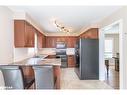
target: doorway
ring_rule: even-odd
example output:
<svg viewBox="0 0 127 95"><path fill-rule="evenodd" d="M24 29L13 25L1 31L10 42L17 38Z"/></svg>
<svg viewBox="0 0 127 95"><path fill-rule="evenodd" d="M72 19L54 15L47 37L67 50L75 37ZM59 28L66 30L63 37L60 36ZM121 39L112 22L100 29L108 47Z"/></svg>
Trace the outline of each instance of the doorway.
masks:
<svg viewBox="0 0 127 95"><path fill-rule="evenodd" d="M121 55L122 57L121 51L122 47L121 43L122 43L121 37L122 39L122 21L120 20L116 22L105 27L100 29L99 36L99 79L103 81L109 85L114 89L120 89L123 84L122 83L120 80L122 80L122 75L120 76L121 73L124 73L120 69L122 66L122 64L119 64L122 62L121 57L122 59Z"/></svg>
<svg viewBox="0 0 127 95"><path fill-rule="evenodd" d="M105 72L105 79L104 81L113 88L115 89L119 89L119 53L120 55L119 50L119 24L115 24L110 26L106 28L105 27L104 34L104 59L106 71Z"/></svg>

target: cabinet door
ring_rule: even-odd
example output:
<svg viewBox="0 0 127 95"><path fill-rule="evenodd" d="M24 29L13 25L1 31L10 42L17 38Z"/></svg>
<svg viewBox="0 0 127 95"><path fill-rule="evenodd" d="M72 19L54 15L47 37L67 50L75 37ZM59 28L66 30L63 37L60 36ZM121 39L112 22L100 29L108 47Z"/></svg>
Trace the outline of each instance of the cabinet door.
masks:
<svg viewBox="0 0 127 95"><path fill-rule="evenodd" d="M51 48L55 48L56 46L56 42L62 42L66 43L68 48L74 48L77 40L79 38L75 36L76 37L66 36L53 36L55 37L51 36L53 37L46 37L46 47Z"/></svg>
<svg viewBox="0 0 127 95"><path fill-rule="evenodd" d="M45 48L46 39L45 35L42 34L42 48Z"/></svg>
<svg viewBox="0 0 127 95"><path fill-rule="evenodd" d="M68 37L67 43L67 47L70 48L74 48L77 40L77 37Z"/></svg>
<svg viewBox="0 0 127 95"><path fill-rule="evenodd" d="M20 67L22 68L24 76L28 78L32 78L34 76L34 72L31 66L24 66Z"/></svg>
<svg viewBox="0 0 127 95"><path fill-rule="evenodd" d="M40 48L45 48L46 47L45 45L46 41L45 43L46 39L45 35L40 32L36 30L37 36L37 47Z"/></svg>
<svg viewBox="0 0 127 95"><path fill-rule="evenodd" d="M71 46L71 40L68 36L67 38L67 47L70 48Z"/></svg>
<svg viewBox="0 0 127 95"><path fill-rule="evenodd" d="M56 89L60 89L60 80L61 76L60 73L61 75L61 70L60 66L53 66L54 72L54 78L56 79L55 86Z"/></svg>
<svg viewBox="0 0 127 95"><path fill-rule="evenodd" d="M24 47L25 45L25 31L24 33L25 29L25 21L21 20L15 20L14 23L14 43L16 48L19 47Z"/></svg>
<svg viewBox="0 0 127 95"><path fill-rule="evenodd" d="M74 59L74 55L68 55L68 67L75 67L76 66L75 63Z"/></svg>
<svg viewBox="0 0 127 95"><path fill-rule="evenodd" d="M35 28L34 27L24 20L15 20L14 23L14 35L15 47L34 47L34 40L35 36L34 38L35 34L34 36Z"/></svg>
<svg viewBox="0 0 127 95"><path fill-rule="evenodd" d="M42 48L42 35L38 30L37 35L37 46L38 48Z"/></svg>
<svg viewBox="0 0 127 95"><path fill-rule="evenodd" d="M46 37L46 47L48 48L52 48L53 47L52 44L53 46L52 39L51 37Z"/></svg>
<svg viewBox="0 0 127 95"><path fill-rule="evenodd" d="M74 48L76 44L77 38L78 37L73 37L72 48Z"/></svg>
<svg viewBox="0 0 127 95"><path fill-rule="evenodd" d="M54 37L57 39L54 41L59 42L64 42L66 45L67 43L66 37L67 39L67 37L62 36L61 36Z"/></svg>
<svg viewBox="0 0 127 95"><path fill-rule="evenodd" d="M33 47L35 46L35 29L32 25L31 28L32 26L30 33L30 39L31 43L30 41L31 47Z"/></svg>
<svg viewBox="0 0 127 95"><path fill-rule="evenodd" d="M56 47L57 37L51 37L51 41L50 39L51 43L51 47L54 48Z"/></svg>
<svg viewBox="0 0 127 95"><path fill-rule="evenodd" d="M34 34L35 30L30 24L26 22L26 26L25 30L26 28L25 33L25 44L26 42L25 46L28 47L34 47L34 40L35 36L34 38L35 35Z"/></svg>

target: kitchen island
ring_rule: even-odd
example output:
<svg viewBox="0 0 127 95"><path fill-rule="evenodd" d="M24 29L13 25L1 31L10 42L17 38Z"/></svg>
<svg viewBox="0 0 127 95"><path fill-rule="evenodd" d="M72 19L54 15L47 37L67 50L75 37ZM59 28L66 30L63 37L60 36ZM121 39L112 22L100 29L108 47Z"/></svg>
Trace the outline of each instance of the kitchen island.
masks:
<svg viewBox="0 0 127 95"><path fill-rule="evenodd" d="M53 66L54 76L55 80L56 78L55 87L56 89L60 89L60 73L61 59L57 58L56 60L56 58L52 59L45 58L45 59L40 58L36 58L32 57L34 58L29 58L19 62L16 62L8 64L0 64L1 65L17 65L22 67L23 71L25 77L29 77L29 78L34 76L34 72L32 68L32 66L39 65L41 66L46 65L52 65Z"/></svg>

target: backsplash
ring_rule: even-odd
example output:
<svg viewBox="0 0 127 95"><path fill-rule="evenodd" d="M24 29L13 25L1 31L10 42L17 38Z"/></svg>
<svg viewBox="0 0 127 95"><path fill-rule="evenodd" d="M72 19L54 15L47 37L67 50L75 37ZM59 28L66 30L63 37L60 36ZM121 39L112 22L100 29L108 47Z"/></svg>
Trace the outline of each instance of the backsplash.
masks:
<svg viewBox="0 0 127 95"><path fill-rule="evenodd" d="M56 53L56 48L41 48L43 49L38 49L38 54L44 54L55 55ZM66 52L68 56L69 55L74 55L75 51L74 53L74 48L67 48Z"/></svg>
<svg viewBox="0 0 127 95"><path fill-rule="evenodd" d="M14 62L20 61L33 56L35 55L35 49L33 48L14 48Z"/></svg>

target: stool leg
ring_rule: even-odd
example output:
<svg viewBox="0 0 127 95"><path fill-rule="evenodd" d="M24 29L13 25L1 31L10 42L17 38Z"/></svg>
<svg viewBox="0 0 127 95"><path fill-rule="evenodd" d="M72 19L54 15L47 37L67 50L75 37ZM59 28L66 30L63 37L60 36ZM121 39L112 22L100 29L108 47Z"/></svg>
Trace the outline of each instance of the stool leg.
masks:
<svg viewBox="0 0 127 95"><path fill-rule="evenodd" d="M105 64L107 72L107 79L109 75L109 60L105 60Z"/></svg>
<svg viewBox="0 0 127 95"><path fill-rule="evenodd" d="M109 75L109 66L107 66L107 78Z"/></svg>

